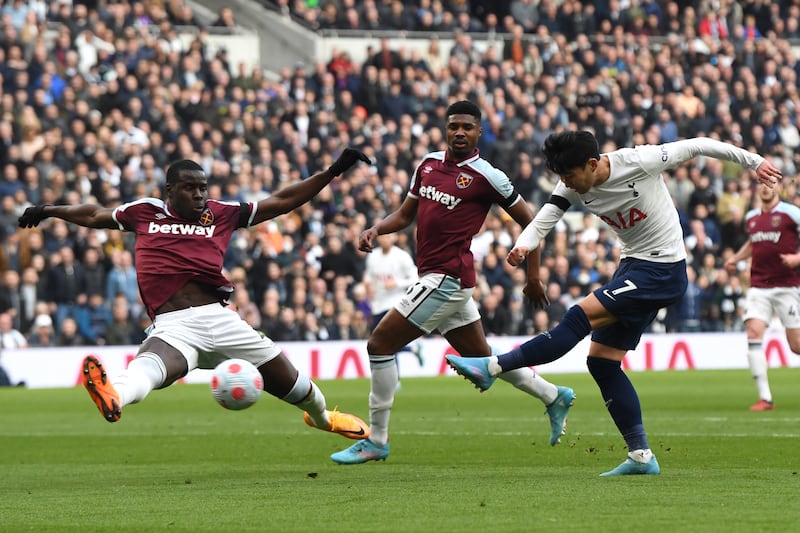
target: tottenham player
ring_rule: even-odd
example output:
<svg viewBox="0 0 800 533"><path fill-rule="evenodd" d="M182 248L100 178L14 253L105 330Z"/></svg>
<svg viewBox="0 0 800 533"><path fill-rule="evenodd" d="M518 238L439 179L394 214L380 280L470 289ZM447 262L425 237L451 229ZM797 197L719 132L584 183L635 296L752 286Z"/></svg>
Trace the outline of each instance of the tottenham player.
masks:
<svg viewBox="0 0 800 533"><path fill-rule="evenodd" d="M515 267L528 258L526 295L535 302L544 298L544 288L538 277L539 244L571 205L582 205L609 225L622 245L622 258L613 279L587 296L568 311L559 325L503 355L468 359L448 355L448 364L482 390L488 389L498 375L511 369L548 363L561 357L592 331L587 364L590 373L598 385L610 414L626 442L629 452L625 461L614 469L600 475L659 474L660 468L649 447L642 420L640 403L635 389L621 368L621 362L627 351L636 347L643 332L661 308L676 302L684 294L687 284L685 250L678 215L661 175L662 171L701 156L732 161L754 170L760 182L771 188L781 177L780 170L760 156L725 143L706 138L698 138L659 145L646 145L600 154L596 138L589 131L568 131L548 136L543 147L547 167L561 178L550 199L520 235L506 260Z"/></svg>
<svg viewBox="0 0 800 533"><path fill-rule="evenodd" d="M311 199L335 177L360 161L370 161L362 152L347 148L330 167L300 182L288 186L257 202L238 203L209 200L207 178L201 166L194 161L184 160L171 164L166 175L166 202L155 198L140 199L111 209L91 204L65 206L43 205L28 208L19 219L19 227L35 227L45 218L56 217L81 226L131 231L136 234L135 260L141 297L153 322L152 331L140 347L136 356L121 375L110 379L97 357L87 356L83 363L83 384L105 419L111 423L119 420L123 406L141 401L153 390L167 387L195 368L213 368L225 358L241 358L252 362L263 376L265 391L303 410L306 424L359 440L370 430L358 417L336 411L327 411L324 395L309 378L298 371L274 343L251 328L236 312L225 306L234 286L222 273L223 256L234 231L239 228L250 227L292 210Z"/></svg>
<svg viewBox="0 0 800 533"><path fill-rule="evenodd" d="M794 353L800 353L800 272L800 208L780 199L780 187L770 188L760 183L757 190L761 206L746 213L745 220L749 238L737 252L726 260L726 269L734 273L740 261L751 258L750 271L750 287L747 294L745 320L748 343L747 357L750 370L755 381L759 399L749 410L756 411L773 410L774 405L767 375L767 362L762 344L765 331L773 316L777 316L784 327L787 342Z"/></svg>
<svg viewBox="0 0 800 533"><path fill-rule="evenodd" d="M383 318L372 332L367 345L371 371L371 389L369 397L371 436L330 457L343 465L386 459L389 454L389 419L398 377L395 361L397 351L416 339L437 329L460 354L473 355L491 353L472 294L476 283L476 276L470 244L493 204L498 204L521 226L533 220L531 210L513 187L508 177L481 157L476 147L481 133L479 107L470 101L457 101L446 110L446 130L447 150L430 153L423 157L413 174L408 194L399 209L363 232L359 239L359 249L371 253L379 235L400 231L416 220L418 280ZM575 396L571 388L554 386L525 367L499 376L521 390L538 398L546 405L551 425L550 445L556 444L563 431L565 419Z"/></svg>

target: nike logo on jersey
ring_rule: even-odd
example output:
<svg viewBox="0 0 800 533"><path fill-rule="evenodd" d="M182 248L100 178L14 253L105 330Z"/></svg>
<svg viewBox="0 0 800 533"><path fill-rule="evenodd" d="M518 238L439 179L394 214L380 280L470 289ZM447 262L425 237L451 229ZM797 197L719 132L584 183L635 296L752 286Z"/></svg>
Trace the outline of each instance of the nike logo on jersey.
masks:
<svg viewBox="0 0 800 533"><path fill-rule="evenodd" d="M617 301L615 297L611 295L608 289L604 289L603 292L603 294L613 301Z"/></svg>
<svg viewBox="0 0 800 533"><path fill-rule="evenodd" d="M587 205L588 205L596 200L598 198L591 198L593 199L585 200L584 199L584 204Z"/></svg>
<svg viewBox="0 0 800 533"><path fill-rule="evenodd" d="M213 236L216 227L215 225L207 226L188 224L171 223L159 224L155 222L150 222L148 228L148 233L153 234L161 233L161 234L184 235L195 235L210 238Z"/></svg>

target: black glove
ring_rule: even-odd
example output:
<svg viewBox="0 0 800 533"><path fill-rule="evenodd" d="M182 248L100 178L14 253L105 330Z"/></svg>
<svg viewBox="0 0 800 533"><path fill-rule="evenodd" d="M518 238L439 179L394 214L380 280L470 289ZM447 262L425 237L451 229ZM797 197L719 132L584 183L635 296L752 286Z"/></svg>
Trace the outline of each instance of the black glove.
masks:
<svg viewBox="0 0 800 533"><path fill-rule="evenodd" d="M333 176L339 176L360 160L371 165L371 160L363 153L358 150L351 148L346 148L335 162L328 169Z"/></svg>
<svg viewBox="0 0 800 533"><path fill-rule="evenodd" d="M36 227L43 219L48 217L44 213L45 204L27 207L23 214L18 219L18 223L19 227L24 228Z"/></svg>

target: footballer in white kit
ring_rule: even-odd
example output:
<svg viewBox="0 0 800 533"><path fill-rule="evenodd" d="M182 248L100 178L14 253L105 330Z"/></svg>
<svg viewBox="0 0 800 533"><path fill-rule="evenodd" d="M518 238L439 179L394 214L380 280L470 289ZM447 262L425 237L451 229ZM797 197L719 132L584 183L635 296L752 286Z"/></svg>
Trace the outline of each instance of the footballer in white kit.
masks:
<svg viewBox="0 0 800 533"><path fill-rule="evenodd" d="M779 169L758 155L722 142L706 138L698 138L657 145L646 145L600 154L596 138L589 131L567 131L548 136L542 149L548 168L561 177L549 200L520 235L508 258L510 264L517 266L527 258L528 281L524 293L534 302L541 301L544 288L539 276L540 243L571 205L580 205L607 223L622 245L620 264L612 279L569 309L559 325L507 353L494 357L474 358L446 357L450 365L482 390L489 388L499 373L515 368L545 364L563 356L588 334L593 333L586 365L599 387L606 405L629 450L627 460L602 476L660 473L660 467L647 442L637 393L620 366L628 350L635 348L643 332L661 308L677 302L685 292L687 282L684 243L677 211L661 175L662 171L701 156L727 160L755 170L758 180L771 187L781 176Z"/></svg>

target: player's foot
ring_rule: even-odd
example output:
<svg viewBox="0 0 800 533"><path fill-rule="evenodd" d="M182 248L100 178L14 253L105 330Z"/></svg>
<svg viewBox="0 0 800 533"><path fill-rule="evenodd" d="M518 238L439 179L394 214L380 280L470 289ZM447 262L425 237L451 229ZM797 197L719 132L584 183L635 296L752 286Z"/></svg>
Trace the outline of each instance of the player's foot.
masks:
<svg viewBox="0 0 800 533"><path fill-rule="evenodd" d="M565 432L568 413L573 404L576 396L574 392L571 388L563 386L557 386L558 393L556 398L551 404L546 407L545 413L549 416L551 427L551 433L549 442L552 447L560 442L560 438Z"/></svg>
<svg viewBox="0 0 800 533"><path fill-rule="evenodd" d="M318 428L327 431L336 433L350 439L360 440L369 437L370 433L370 428L363 420L354 415L338 411L338 407L331 411L327 411L331 425L327 428ZM304 412L304 420L308 426L317 428L310 417L307 413Z"/></svg>
<svg viewBox="0 0 800 533"><path fill-rule="evenodd" d="M382 445L375 444L370 439L364 439L341 451L333 454L330 456L333 461L340 464L359 464L371 461L377 461L381 460L385 461L389 454L389 443Z"/></svg>
<svg viewBox="0 0 800 533"><path fill-rule="evenodd" d="M773 401L768 401L761 398L757 403L750 407L750 411L761 411L774 410L775 406Z"/></svg>
<svg viewBox="0 0 800 533"><path fill-rule="evenodd" d="M119 395L108 379L107 374L99 360L95 357L90 355L84 358L83 363L83 384L92 399L105 419L110 422L114 422L120 419L121 415L121 409L119 401Z"/></svg>
<svg viewBox="0 0 800 533"><path fill-rule="evenodd" d="M645 452L650 456L648 461L642 462L638 461L634 458L638 452L640 460L643 450L637 450L628 454L625 461L611 471L600 474L601 477L619 476L628 475L656 475L660 473L660 468L656 458L651 452Z"/></svg>
<svg viewBox="0 0 800 533"><path fill-rule="evenodd" d="M451 355L446 355L447 364L460 375L474 384L477 389L483 392L490 388L496 379L496 377L491 375L488 368L490 357L463 357Z"/></svg>

